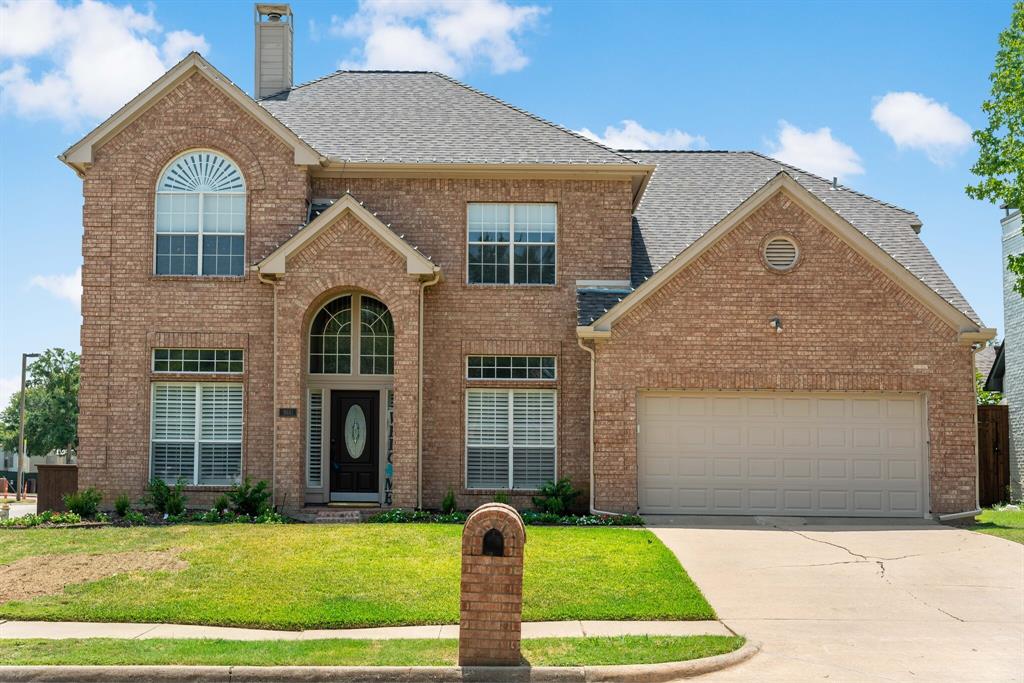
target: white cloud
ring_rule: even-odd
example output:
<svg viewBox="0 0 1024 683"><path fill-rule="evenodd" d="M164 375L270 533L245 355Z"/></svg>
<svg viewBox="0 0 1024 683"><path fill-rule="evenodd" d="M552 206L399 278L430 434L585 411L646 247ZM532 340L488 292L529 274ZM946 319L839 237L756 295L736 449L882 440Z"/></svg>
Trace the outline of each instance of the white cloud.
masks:
<svg viewBox="0 0 1024 683"><path fill-rule="evenodd" d="M547 9L539 6L514 6L503 0L360 0L357 12L347 19L332 16L330 31L333 36L362 39L362 45L354 51L352 58L342 61L341 68L366 69L414 69L435 70L458 76L479 64L486 63L494 74L523 69L529 61L516 41L524 31L534 26Z"/></svg>
<svg viewBox="0 0 1024 683"><path fill-rule="evenodd" d="M872 110L872 120L880 130L888 135L898 147L923 151L934 164L947 164L952 156L966 149L971 143L971 127L962 119L950 111L947 106L919 93L911 92L890 92L880 99Z"/></svg>
<svg viewBox="0 0 1024 683"><path fill-rule="evenodd" d="M81 266L72 273L65 275L38 275L33 277L30 282L31 285L45 290L55 297L68 301L80 308L82 292Z"/></svg>
<svg viewBox="0 0 1024 683"><path fill-rule="evenodd" d="M620 128L610 125L605 128L603 136L599 136L587 128L575 131L581 135L614 149L644 150L649 149L667 149L684 150L707 147L707 141L703 136L695 135L673 128L662 131L649 130L634 120L622 120Z"/></svg>
<svg viewBox="0 0 1024 683"><path fill-rule="evenodd" d="M813 131L805 131L783 120L779 122L778 140L770 144L769 154L783 162L827 178L837 177L841 178L865 173L860 157L852 147L833 137L831 129L826 127Z"/></svg>
<svg viewBox="0 0 1024 683"><path fill-rule="evenodd" d="M62 6L51 0L0 0L0 58L7 62L0 67L0 101L21 116L56 118L70 125L107 116L140 92L191 50L209 51L205 37L183 30L164 32L150 8L143 14L128 6L120 7L97 0L82 0L78 5Z"/></svg>

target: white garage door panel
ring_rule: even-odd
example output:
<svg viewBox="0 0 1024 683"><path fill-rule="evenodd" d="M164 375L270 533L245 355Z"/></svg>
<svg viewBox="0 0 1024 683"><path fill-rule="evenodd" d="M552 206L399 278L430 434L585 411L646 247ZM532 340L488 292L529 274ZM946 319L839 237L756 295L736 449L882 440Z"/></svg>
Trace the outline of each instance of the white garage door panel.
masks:
<svg viewBox="0 0 1024 683"><path fill-rule="evenodd" d="M924 513L925 450L923 401L918 395L817 393L813 394L662 392L641 394L639 405L638 466L640 510L644 513L773 514L859 516L918 516Z"/></svg>

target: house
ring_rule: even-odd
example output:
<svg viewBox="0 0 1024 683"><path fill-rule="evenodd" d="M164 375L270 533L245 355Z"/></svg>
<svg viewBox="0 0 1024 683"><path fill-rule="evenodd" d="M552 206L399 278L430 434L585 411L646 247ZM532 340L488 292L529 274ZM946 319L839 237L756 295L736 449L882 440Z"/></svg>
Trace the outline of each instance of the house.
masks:
<svg viewBox="0 0 1024 683"><path fill-rule="evenodd" d="M545 481L566 476L589 497L589 509L610 512L915 516L964 512L976 507L976 446L972 348L993 337L921 242L917 215L753 152L633 152L612 150L438 73L342 71L293 87L290 10L284 5L257 5L256 100L193 53L60 156L84 180L83 306L79 464L81 485L136 496L150 477L187 481L191 502L207 502L242 476L271 481L275 503L288 511L331 503L436 508L449 489L468 508L506 491L519 506Z"/></svg>
<svg viewBox="0 0 1024 683"><path fill-rule="evenodd" d="M993 371L995 378L991 374L985 388L998 386L1008 407L1009 419L1009 454L1010 500L1017 501L1024 497L1024 359L1020 356L1024 347L1024 297L1014 289L1017 276L1006 268L1009 256L1024 253L1021 212L1016 209L1007 209L1006 214L1001 221L1002 248L1003 296L1005 334Z"/></svg>

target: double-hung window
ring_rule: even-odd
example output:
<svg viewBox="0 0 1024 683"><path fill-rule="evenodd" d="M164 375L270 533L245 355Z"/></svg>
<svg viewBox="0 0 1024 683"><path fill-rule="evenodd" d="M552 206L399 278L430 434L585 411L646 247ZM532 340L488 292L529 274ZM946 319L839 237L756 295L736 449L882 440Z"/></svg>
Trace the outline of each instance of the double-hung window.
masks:
<svg viewBox="0 0 1024 683"><path fill-rule="evenodd" d="M155 274L160 275L221 275L240 276L244 274L244 248L246 209L244 179L235 164L212 151L193 151L178 157L161 176L156 193L156 222Z"/></svg>
<svg viewBox="0 0 1024 683"><path fill-rule="evenodd" d="M556 460L556 413L557 407L556 392L552 390L471 389L467 393L466 422L466 482L469 489L536 489L555 478Z"/></svg>
<svg viewBox="0 0 1024 683"><path fill-rule="evenodd" d="M468 208L468 245L467 250L468 282L472 284L554 284L556 268L556 241L557 209L554 203L507 204L495 203L469 203Z"/></svg>
<svg viewBox="0 0 1024 683"><path fill-rule="evenodd" d="M243 421L243 389L241 384L219 383L156 383L152 384L151 476L172 483L182 480L190 485L230 485L238 482L241 472L242 431Z"/></svg>

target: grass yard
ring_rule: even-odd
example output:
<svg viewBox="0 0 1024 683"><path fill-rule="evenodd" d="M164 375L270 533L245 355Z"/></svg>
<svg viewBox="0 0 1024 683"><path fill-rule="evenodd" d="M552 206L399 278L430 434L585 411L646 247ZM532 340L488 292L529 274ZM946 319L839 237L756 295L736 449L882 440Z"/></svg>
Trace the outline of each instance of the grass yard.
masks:
<svg viewBox="0 0 1024 683"><path fill-rule="evenodd" d="M1012 541L1024 544L1024 509L1012 510L988 508L975 518L976 523L969 528L975 531L992 535Z"/></svg>
<svg viewBox="0 0 1024 683"><path fill-rule="evenodd" d="M0 651L0 665L184 665L313 666L450 666L457 664L458 640L378 640L250 641L160 639L138 640L92 639L64 640L34 640L5 640ZM528 639L522 641L522 656L531 666L563 666L637 664L682 661L727 653L743 646L744 638L732 636L702 636L668 637L625 636L613 637Z"/></svg>
<svg viewBox="0 0 1024 683"><path fill-rule="evenodd" d="M109 575L121 570L125 559L141 551L174 551L188 566L177 571L132 571L65 587L63 591L28 599L0 602L0 619L182 623L293 629L458 623L461 526L452 525L229 525L10 531L0 532L0 585L6 571L31 572L40 583L47 570L77 572L60 568L90 553L89 563L110 563ZM650 531L635 529L529 527L525 558L523 619L529 621L584 619L601 620L686 620L714 618L714 612L673 555ZM94 557L118 553L117 558Z"/></svg>

